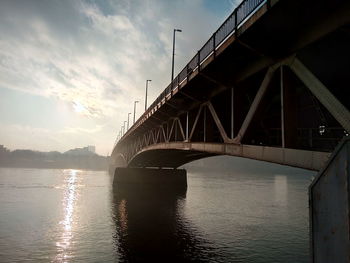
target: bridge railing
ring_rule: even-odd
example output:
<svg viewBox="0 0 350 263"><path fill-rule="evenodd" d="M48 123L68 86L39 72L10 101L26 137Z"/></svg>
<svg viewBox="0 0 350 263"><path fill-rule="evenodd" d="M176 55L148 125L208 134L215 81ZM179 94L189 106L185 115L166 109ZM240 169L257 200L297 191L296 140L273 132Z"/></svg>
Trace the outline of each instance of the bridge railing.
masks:
<svg viewBox="0 0 350 263"><path fill-rule="evenodd" d="M138 122L146 115L157 105L171 93L182 82L194 71L198 68L203 61L213 52L232 34L239 28L241 24L261 6L265 3L269 3L270 0L244 0L235 9L231 14L215 32L212 36L203 46L189 62L166 88L156 99L148 108L145 112L133 126L138 126Z"/></svg>

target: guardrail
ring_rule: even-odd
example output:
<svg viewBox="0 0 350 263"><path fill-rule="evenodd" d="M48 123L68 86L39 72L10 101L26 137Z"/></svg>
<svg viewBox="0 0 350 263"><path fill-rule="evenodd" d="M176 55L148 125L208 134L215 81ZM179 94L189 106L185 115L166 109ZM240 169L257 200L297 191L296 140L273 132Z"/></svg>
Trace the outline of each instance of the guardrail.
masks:
<svg viewBox="0 0 350 263"><path fill-rule="evenodd" d="M207 42L203 46L190 61L180 72L174 79L166 88L148 108L135 124L133 126L137 125L137 124L142 117L147 114L157 105L164 99L183 81L195 70L199 67L201 63L219 47L226 39L228 37L251 15L256 11L258 7L265 3L269 3L270 0L243 0L240 4L223 23Z"/></svg>

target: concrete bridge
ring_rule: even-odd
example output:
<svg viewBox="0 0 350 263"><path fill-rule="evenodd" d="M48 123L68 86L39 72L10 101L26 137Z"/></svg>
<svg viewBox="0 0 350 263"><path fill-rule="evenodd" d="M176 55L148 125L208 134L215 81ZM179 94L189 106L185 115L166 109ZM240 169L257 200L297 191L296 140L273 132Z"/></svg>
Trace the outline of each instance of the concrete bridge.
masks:
<svg viewBox="0 0 350 263"><path fill-rule="evenodd" d="M244 0L232 13L177 76L127 132L116 143L112 155L115 167L142 168L176 168L190 161L214 155L230 155L254 159L319 171L324 167L333 167L332 164L325 165L339 142L350 133L350 70L350 0L323 0L319 1L303 0ZM336 165L337 174L347 174L348 165ZM313 255L314 262L330 262L325 255ZM346 240L344 257L349 259L349 239ZM327 250L328 256L339 255L339 245L335 252ZM312 210L312 220L319 220L319 214ZM349 216L343 220L349 234ZM313 246L323 238L313 236ZM348 195L349 190L344 186L342 192ZM326 211L331 205L321 205ZM335 192L340 189L330 188L329 192ZM349 204L343 203L345 209L349 210ZM336 262L349 262L344 259Z"/></svg>

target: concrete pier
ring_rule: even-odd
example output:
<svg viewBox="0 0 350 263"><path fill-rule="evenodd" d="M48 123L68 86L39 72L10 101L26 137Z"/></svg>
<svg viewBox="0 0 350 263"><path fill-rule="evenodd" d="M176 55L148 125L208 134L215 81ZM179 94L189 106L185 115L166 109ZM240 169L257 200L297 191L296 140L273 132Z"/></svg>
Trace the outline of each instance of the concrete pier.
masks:
<svg viewBox="0 0 350 263"><path fill-rule="evenodd" d="M124 168L118 167L115 169L113 185L114 187L124 185L131 185L154 186L158 188L180 188L187 189L187 174L186 170L182 169L168 169L146 168Z"/></svg>
<svg viewBox="0 0 350 263"><path fill-rule="evenodd" d="M338 146L332 155L324 169L317 176L309 187L310 209L310 220L312 259L312 263L323 263L330 262L345 263L350 261L350 241L349 237L350 229L350 165L350 138L346 137Z"/></svg>

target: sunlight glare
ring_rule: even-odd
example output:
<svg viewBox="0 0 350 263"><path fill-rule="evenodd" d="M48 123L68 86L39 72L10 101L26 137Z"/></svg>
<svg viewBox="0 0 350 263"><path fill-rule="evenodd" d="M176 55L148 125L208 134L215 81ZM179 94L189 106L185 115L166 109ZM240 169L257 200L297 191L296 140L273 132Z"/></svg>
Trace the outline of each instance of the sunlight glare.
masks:
<svg viewBox="0 0 350 263"><path fill-rule="evenodd" d="M83 104L78 101L73 101L73 108L76 113L83 113L87 111L86 107Z"/></svg>
<svg viewBox="0 0 350 263"><path fill-rule="evenodd" d="M63 170L67 177L65 180L66 184L64 196L63 200L64 218L60 223L63 227L60 241L56 242L56 245L58 249L58 254L55 260L61 262L66 262L66 259L70 257L68 251L71 244L71 241L73 237L72 227L73 223L73 214L76 200L77 196L77 176L78 170Z"/></svg>

